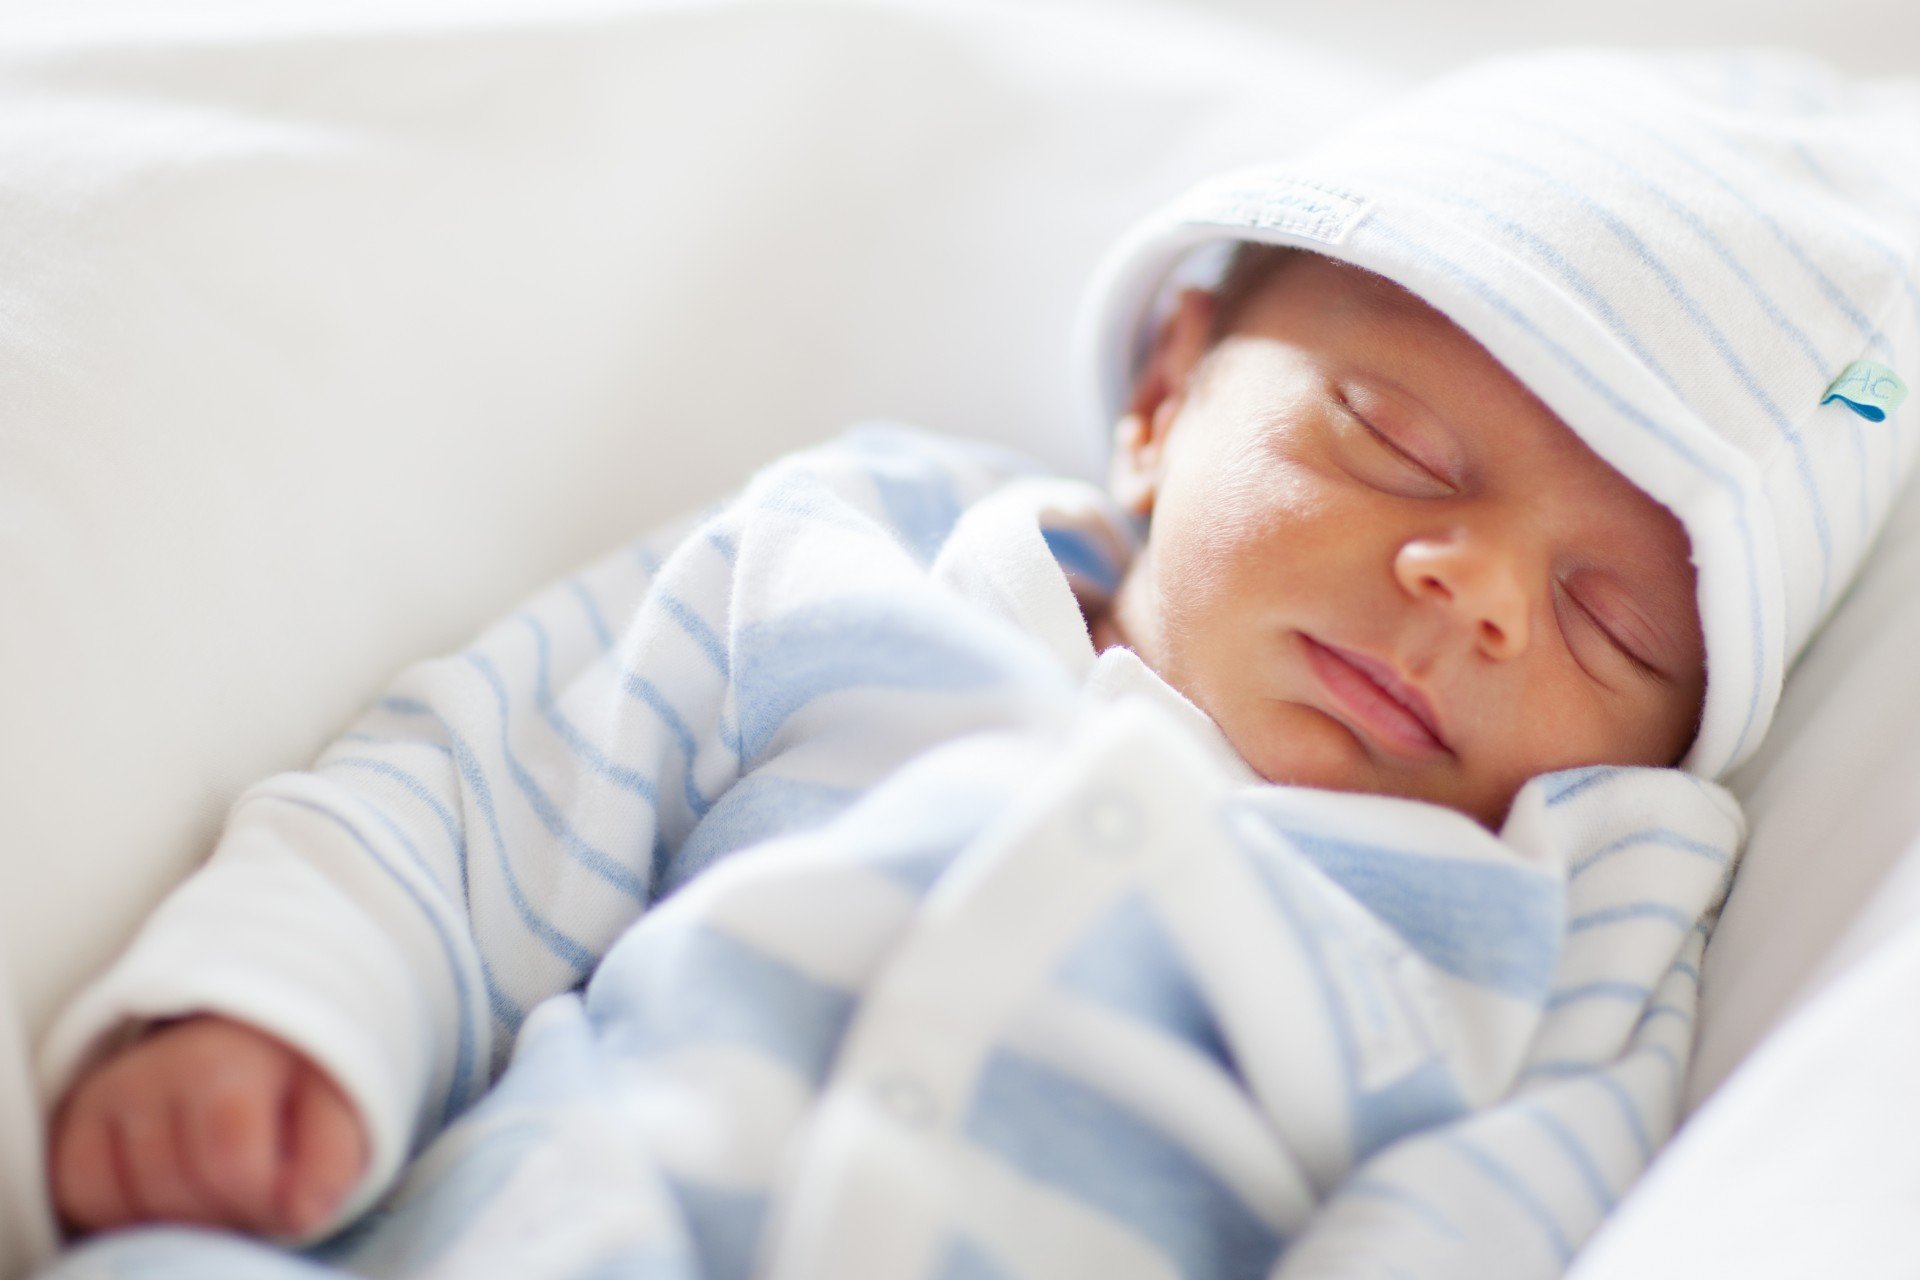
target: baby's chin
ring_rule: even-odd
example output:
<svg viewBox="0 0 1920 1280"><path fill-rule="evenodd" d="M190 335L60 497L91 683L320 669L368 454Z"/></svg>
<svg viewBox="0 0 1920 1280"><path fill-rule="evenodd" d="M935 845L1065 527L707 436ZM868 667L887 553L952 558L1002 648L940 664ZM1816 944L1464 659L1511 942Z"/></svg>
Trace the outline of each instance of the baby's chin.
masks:
<svg viewBox="0 0 1920 1280"><path fill-rule="evenodd" d="M1254 716L1218 715L1203 704L1242 759L1268 782L1344 792L1384 795L1426 802L1456 810L1496 832L1502 825L1517 789L1484 788L1487 794L1476 795L1449 771L1400 769L1376 759L1365 744L1343 724L1318 709L1296 703L1270 702Z"/></svg>

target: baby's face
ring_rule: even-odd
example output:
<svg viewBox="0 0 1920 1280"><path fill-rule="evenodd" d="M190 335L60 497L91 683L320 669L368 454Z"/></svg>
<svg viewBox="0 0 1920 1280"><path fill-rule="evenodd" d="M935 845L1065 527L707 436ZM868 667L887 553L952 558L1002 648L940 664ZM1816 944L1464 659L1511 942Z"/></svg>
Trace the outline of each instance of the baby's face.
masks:
<svg viewBox="0 0 1920 1280"><path fill-rule="evenodd" d="M1214 299L1189 290L1168 323L1116 436L1115 494L1150 518L1148 542L1107 611L1090 618L1098 643L1123 643L1209 714L1253 769L1270 780L1408 796L1448 805L1497 827L1522 783L1539 773L1588 763L1671 765L1691 742L1706 681L1688 538L1673 515L1610 468L1465 332L1401 289L1320 256L1300 253L1255 293L1227 336L1208 348Z"/></svg>

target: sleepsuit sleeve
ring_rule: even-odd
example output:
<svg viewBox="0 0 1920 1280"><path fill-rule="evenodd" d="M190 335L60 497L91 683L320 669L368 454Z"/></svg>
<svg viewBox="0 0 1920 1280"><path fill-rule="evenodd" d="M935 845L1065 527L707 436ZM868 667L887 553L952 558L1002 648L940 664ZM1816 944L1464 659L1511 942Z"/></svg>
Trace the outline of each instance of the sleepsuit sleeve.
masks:
<svg viewBox="0 0 1920 1280"><path fill-rule="evenodd" d="M817 583L794 573L765 575L778 586L745 587L738 565L755 543L777 540L786 563L805 564L805 530L815 528L916 573L961 509L1019 465L993 451L951 446L904 433L866 431L777 463L684 537L625 547L525 603L459 652L410 667L307 770L270 777L239 797L209 862L166 898L125 955L66 1010L43 1048L42 1079L54 1095L103 1047L149 1021L218 1011L280 1037L326 1069L359 1108L371 1143L370 1169L341 1215L356 1214L387 1186L408 1155L485 1089L535 1003L581 984L610 943L657 896L689 873L675 861L688 836L770 744L741 731L737 645L759 610L837 588L831 564ZM787 688L760 671L761 701L779 703Z"/></svg>

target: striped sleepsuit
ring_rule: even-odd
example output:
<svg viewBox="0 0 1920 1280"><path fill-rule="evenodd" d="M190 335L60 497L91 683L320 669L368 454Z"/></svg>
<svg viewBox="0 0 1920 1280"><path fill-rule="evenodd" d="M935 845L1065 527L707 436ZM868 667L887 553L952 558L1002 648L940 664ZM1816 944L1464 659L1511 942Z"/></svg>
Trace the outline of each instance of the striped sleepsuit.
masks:
<svg viewBox="0 0 1920 1280"><path fill-rule="evenodd" d="M165 903L127 956L68 1011L49 1050L67 1068L127 1021L216 1009L276 1033L323 1064L361 1108L375 1153L344 1233L302 1255L195 1231L126 1232L69 1255L61 1275L857 1278L1555 1275L1674 1124L1707 925L1724 892L1742 822L1724 791L1679 771L1590 768L1535 779L1498 835L1453 812L1406 800L1270 786L1250 774L1207 719L1124 649L1094 654L1074 594L1110 591L1130 555L1132 531L1101 495L998 450L875 427L776 464L689 533L625 548L535 598L459 653L410 668L308 771L269 779L242 797L212 861Z"/></svg>

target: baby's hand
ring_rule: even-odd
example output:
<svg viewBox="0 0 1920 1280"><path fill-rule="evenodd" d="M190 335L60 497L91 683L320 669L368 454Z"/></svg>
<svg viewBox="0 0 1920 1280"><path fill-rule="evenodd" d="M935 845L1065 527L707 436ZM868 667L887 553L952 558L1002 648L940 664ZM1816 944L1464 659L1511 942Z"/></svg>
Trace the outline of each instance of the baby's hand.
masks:
<svg viewBox="0 0 1920 1280"><path fill-rule="evenodd" d="M361 1122L341 1091L312 1063L273 1037L222 1017L201 1014L158 1029L95 1066L69 1092L55 1117L50 1144L50 1176L57 1209L76 1229L91 1231L142 1222L164 1221L233 1227L261 1234L294 1237L319 1226L334 1212L366 1167L367 1145Z"/></svg>

